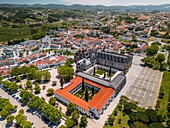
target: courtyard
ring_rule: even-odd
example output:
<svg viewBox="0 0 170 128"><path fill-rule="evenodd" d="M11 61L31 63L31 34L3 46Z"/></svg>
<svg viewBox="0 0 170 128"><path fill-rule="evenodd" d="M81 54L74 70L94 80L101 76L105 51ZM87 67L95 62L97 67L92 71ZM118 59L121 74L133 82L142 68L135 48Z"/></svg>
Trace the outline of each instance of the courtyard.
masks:
<svg viewBox="0 0 170 128"><path fill-rule="evenodd" d="M74 95L80 98L80 99L85 100L85 92L87 91L84 91L81 89L77 91ZM88 100L90 101L95 95L95 94L99 93L96 91L95 90L93 95L92 89L88 89L87 93L88 91Z"/></svg>

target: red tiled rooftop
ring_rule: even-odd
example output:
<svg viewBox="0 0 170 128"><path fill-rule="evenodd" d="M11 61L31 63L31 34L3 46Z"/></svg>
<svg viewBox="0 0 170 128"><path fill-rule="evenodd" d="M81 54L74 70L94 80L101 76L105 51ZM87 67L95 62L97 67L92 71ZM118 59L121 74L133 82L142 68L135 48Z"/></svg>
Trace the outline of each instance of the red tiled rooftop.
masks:
<svg viewBox="0 0 170 128"><path fill-rule="evenodd" d="M75 96L73 96L75 95L68 93L72 90L77 86L82 83L82 78L78 76L75 77L75 78L71 80L71 84L64 88L65 89L60 90L56 90L56 94L57 94L63 97L73 103L83 108L88 111L89 111L89 107L94 108L99 111L102 109L102 108L110 98L113 95L114 91L112 88L109 88L98 84L93 82L86 79L84 79L84 82L90 85L94 86L101 89L100 90L89 102L87 102Z"/></svg>

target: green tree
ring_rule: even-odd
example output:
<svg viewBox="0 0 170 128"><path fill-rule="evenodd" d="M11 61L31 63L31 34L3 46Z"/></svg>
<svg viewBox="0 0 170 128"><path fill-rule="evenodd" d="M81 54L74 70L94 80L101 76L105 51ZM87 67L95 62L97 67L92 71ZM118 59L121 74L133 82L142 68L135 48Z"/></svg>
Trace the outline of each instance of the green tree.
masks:
<svg viewBox="0 0 170 128"><path fill-rule="evenodd" d="M151 124L147 127L150 128L165 128L165 126L160 123L156 122L155 122Z"/></svg>
<svg viewBox="0 0 170 128"><path fill-rule="evenodd" d="M24 110L22 109L20 110L19 111L20 114L24 114Z"/></svg>
<svg viewBox="0 0 170 128"><path fill-rule="evenodd" d="M86 127L88 122L87 117L88 116L84 115L81 117L80 126L80 127L85 128Z"/></svg>
<svg viewBox="0 0 170 128"><path fill-rule="evenodd" d="M56 86L57 85L57 81L52 81L52 86Z"/></svg>
<svg viewBox="0 0 170 128"><path fill-rule="evenodd" d="M37 82L34 89L34 93L37 94L39 94L41 90L40 86Z"/></svg>
<svg viewBox="0 0 170 128"><path fill-rule="evenodd" d="M20 95L22 99L23 104L24 103L28 103L28 102L33 96L34 95L30 92L27 92L29 91L23 89L20 94Z"/></svg>
<svg viewBox="0 0 170 128"><path fill-rule="evenodd" d="M137 121L133 123L135 124L131 127L134 128L147 128L147 126L141 122Z"/></svg>
<svg viewBox="0 0 170 128"><path fill-rule="evenodd" d="M22 72L20 68L16 67L12 69L10 75L13 76L17 76L22 74Z"/></svg>
<svg viewBox="0 0 170 128"><path fill-rule="evenodd" d="M22 66L21 68L22 74L27 74L28 72L28 67L26 66Z"/></svg>
<svg viewBox="0 0 170 128"><path fill-rule="evenodd" d="M165 61L165 55L162 53L158 53L155 59L160 63L163 63L161 62Z"/></svg>
<svg viewBox="0 0 170 128"><path fill-rule="evenodd" d="M42 81L43 73L44 72L38 70L36 71L35 71L34 75L34 79L39 83Z"/></svg>
<svg viewBox="0 0 170 128"><path fill-rule="evenodd" d="M23 120L20 125L22 128L32 128L32 125L30 121L24 120Z"/></svg>
<svg viewBox="0 0 170 128"><path fill-rule="evenodd" d="M65 64L66 66L71 67L72 67L72 65L74 62L75 61L71 58L67 59L67 60Z"/></svg>
<svg viewBox="0 0 170 128"><path fill-rule="evenodd" d="M50 104L54 106L56 105L56 98L52 97L51 97L49 101L49 105Z"/></svg>
<svg viewBox="0 0 170 128"><path fill-rule="evenodd" d="M86 87L85 94L85 101L88 102L89 97L88 90Z"/></svg>
<svg viewBox="0 0 170 128"><path fill-rule="evenodd" d="M51 75L50 72L46 71L44 71L43 74L43 80L45 81L49 81L51 79Z"/></svg>
<svg viewBox="0 0 170 128"><path fill-rule="evenodd" d="M63 87L64 81L62 77L60 77L60 85L62 89Z"/></svg>
<svg viewBox="0 0 170 128"><path fill-rule="evenodd" d="M166 70L168 66L167 63L164 62L160 64L160 69L161 71L165 71Z"/></svg>
<svg viewBox="0 0 170 128"><path fill-rule="evenodd" d="M16 92L17 91L19 87L16 83L12 82L11 81L9 88L8 86L8 90L12 92Z"/></svg>
<svg viewBox="0 0 170 128"><path fill-rule="evenodd" d="M85 90L85 87L84 78L82 78L82 92L86 91Z"/></svg>
<svg viewBox="0 0 170 128"><path fill-rule="evenodd" d="M29 80L27 80L25 87L27 89L32 89L32 82Z"/></svg>
<svg viewBox="0 0 170 128"><path fill-rule="evenodd" d="M109 70L109 75L107 76L111 76L111 66Z"/></svg>
<svg viewBox="0 0 170 128"><path fill-rule="evenodd" d="M95 75L96 71L95 70L95 66L93 69L93 75Z"/></svg>
<svg viewBox="0 0 170 128"><path fill-rule="evenodd" d="M65 82L69 82L73 77L74 73L74 69L71 67L69 67L65 65L64 66L60 66L58 69L58 72L59 76L63 78Z"/></svg>
<svg viewBox="0 0 170 128"><path fill-rule="evenodd" d="M8 115L6 121L7 119L7 123L12 123L15 118L13 115Z"/></svg>
<svg viewBox="0 0 170 128"><path fill-rule="evenodd" d="M18 114L18 116L17 114L15 118L18 125L19 123L19 125L24 121L22 120L26 120L26 117L24 115L20 114Z"/></svg>
<svg viewBox="0 0 170 128"><path fill-rule="evenodd" d="M54 95L54 89L50 88L47 90L47 96L51 96Z"/></svg>
<svg viewBox="0 0 170 128"><path fill-rule="evenodd" d="M20 76L16 76L16 82L20 82L21 80Z"/></svg>
<svg viewBox="0 0 170 128"><path fill-rule="evenodd" d="M76 106L72 103L69 103L67 106L67 111L68 115L70 115L76 110Z"/></svg>
<svg viewBox="0 0 170 128"><path fill-rule="evenodd" d="M72 114L72 118L76 124L78 124L78 120L80 116L80 112L76 110L74 110L74 112Z"/></svg>
<svg viewBox="0 0 170 128"><path fill-rule="evenodd" d="M159 45L157 43L153 43L147 50L147 54L151 56L152 56L156 55L159 49Z"/></svg>

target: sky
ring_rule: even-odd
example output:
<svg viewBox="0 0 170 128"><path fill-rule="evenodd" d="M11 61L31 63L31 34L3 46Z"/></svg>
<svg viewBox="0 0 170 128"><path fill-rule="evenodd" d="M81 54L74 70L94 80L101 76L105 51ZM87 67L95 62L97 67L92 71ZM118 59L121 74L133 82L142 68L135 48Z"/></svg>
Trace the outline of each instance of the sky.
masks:
<svg viewBox="0 0 170 128"><path fill-rule="evenodd" d="M74 4L91 5L103 5L107 6L118 5L125 5L123 6L132 5L155 5L166 4L170 4L170 0L0 0L0 4L6 3L15 4L64 4L69 5Z"/></svg>

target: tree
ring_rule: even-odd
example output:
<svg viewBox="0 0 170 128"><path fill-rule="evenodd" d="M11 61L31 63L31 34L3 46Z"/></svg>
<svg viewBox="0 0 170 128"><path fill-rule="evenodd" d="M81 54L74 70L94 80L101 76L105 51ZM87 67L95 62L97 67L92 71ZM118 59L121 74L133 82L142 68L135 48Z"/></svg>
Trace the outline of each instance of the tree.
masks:
<svg viewBox="0 0 170 128"><path fill-rule="evenodd" d="M85 101L88 102L89 97L88 90L86 87L85 94Z"/></svg>
<svg viewBox="0 0 170 128"><path fill-rule="evenodd" d="M147 128L147 126L141 122L137 121L133 123L135 124L131 127L134 128Z"/></svg>
<svg viewBox="0 0 170 128"><path fill-rule="evenodd" d="M107 76L111 76L111 66L109 70L109 75Z"/></svg>
<svg viewBox="0 0 170 128"><path fill-rule="evenodd" d="M20 82L21 80L20 76L16 76L16 82Z"/></svg>
<svg viewBox="0 0 170 128"><path fill-rule="evenodd" d="M64 66L60 66L58 69L58 73L60 77L62 77L65 82L69 82L73 77L74 73L74 69L71 67L69 67L65 65Z"/></svg>
<svg viewBox="0 0 170 128"><path fill-rule="evenodd" d="M165 126L160 123L156 122L155 122L151 124L147 127L150 128L165 128Z"/></svg>
<svg viewBox="0 0 170 128"><path fill-rule="evenodd" d="M147 109L146 108L145 113L148 117L148 118L150 121L151 122L158 122L159 120L158 119L157 112L155 110L151 109Z"/></svg>
<svg viewBox="0 0 170 128"><path fill-rule="evenodd" d="M17 76L22 74L22 72L20 68L16 67L12 69L10 75L13 76Z"/></svg>
<svg viewBox="0 0 170 128"><path fill-rule="evenodd" d="M58 81L52 81L52 86L56 86L57 82Z"/></svg>
<svg viewBox="0 0 170 128"><path fill-rule="evenodd" d="M153 43L147 50L147 54L151 56L152 56L156 55L159 49L159 45L157 43Z"/></svg>
<svg viewBox="0 0 170 128"><path fill-rule="evenodd" d="M163 63L161 62L165 61L165 55L162 53L158 53L155 59L160 63Z"/></svg>
<svg viewBox="0 0 170 128"><path fill-rule="evenodd" d="M26 119L27 118L23 115L19 113L20 114L16 115L15 119L16 119L17 124L19 124L20 125L24 119L25 121Z"/></svg>
<svg viewBox="0 0 170 128"><path fill-rule="evenodd" d="M96 71L95 70L95 66L93 69L93 75L95 75Z"/></svg>
<svg viewBox="0 0 170 128"><path fill-rule="evenodd" d="M12 123L15 118L13 115L8 115L6 121L7 119L7 123Z"/></svg>
<svg viewBox="0 0 170 128"><path fill-rule="evenodd" d="M160 71L165 71L167 68L168 67L166 63L164 62L160 64Z"/></svg>
<svg viewBox="0 0 170 128"><path fill-rule="evenodd" d="M82 91L83 93L85 89L84 78L82 78Z"/></svg>
<svg viewBox="0 0 170 128"><path fill-rule="evenodd" d="M63 87L63 79L64 78L60 77L60 85L62 89Z"/></svg>
<svg viewBox="0 0 170 128"><path fill-rule="evenodd" d="M36 70L34 74L34 78L39 84L42 80L43 74L44 73L38 70L37 71Z"/></svg>
<svg viewBox="0 0 170 128"><path fill-rule="evenodd" d="M20 94L20 95L22 99L23 104L24 103L28 103L28 102L33 96L34 95L30 92L27 92L29 91L23 89Z"/></svg>
<svg viewBox="0 0 170 128"><path fill-rule="evenodd" d="M106 72L104 72L104 80L106 76Z"/></svg>
<svg viewBox="0 0 170 128"><path fill-rule="evenodd" d="M49 101L49 105L50 104L54 106L56 105L56 98L52 97L51 97Z"/></svg>
<svg viewBox="0 0 170 128"><path fill-rule="evenodd" d="M0 76L0 83L3 79L2 76Z"/></svg>
<svg viewBox="0 0 170 128"><path fill-rule="evenodd" d="M69 118L65 121L66 127L67 128L73 128L76 124L76 123L73 119L69 119Z"/></svg>
<svg viewBox="0 0 170 128"><path fill-rule="evenodd" d="M9 87L8 88L9 91L13 92L17 92L17 91L19 87L16 83L12 82L11 82Z"/></svg>
<svg viewBox="0 0 170 128"><path fill-rule="evenodd" d="M43 74L43 80L45 81L49 81L51 79L51 75L50 72L46 71L44 71Z"/></svg>
<svg viewBox="0 0 170 128"><path fill-rule="evenodd" d="M68 115L70 115L76 110L76 106L72 103L69 103L67 106L67 111Z"/></svg>
<svg viewBox="0 0 170 128"><path fill-rule="evenodd" d="M41 90L41 89L38 83L36 83L34 90L35 95L36 94L39 94Z"/></svg>
<svg viewBox="0 0 170 128"><path fill-rule="evenodd" d="M51 96L54 95L54 89L50 88L47 90L47 96Z"/></svg>
<svg viewBox="0 0 170 128"><path fill-rule="evenodd" d="M85 128L86 127L88 122L87 117L88 116L84 115L81 117L80 126L80 127Z"/></svg>
<svg viewBox="0 0 170 128"><path fill-rule="evenodd" d="M22 109L20 110L19 111L20 114L24 114L24 110Z"/></svg>
<svg viewBox="0 0 170 128"><path fill-rule="evenodd" d="M30 121L24 120L23 120L20 125L22 128L32 128L32 125Z"/></svg>
<svg viewBox="0 0 170 128"><path fill-rule="evenodd" d="M74 110L74 112L72 114L72 118L76 124L78 124L78 120L80 116L80 112L76 110Z"/></svg>
<svg viewBox="0 0 170 128"><path fill-rule="evenodd" d="M26 85L26 87L24 88L28 89L32 89L32 82L29 80L27 80Z"/></svg>
<svg viewBox="0 0 170 128"><path fill-rule="evenodd" d="M28 67L27 66L23 66L22 65L21 70L23 74L27 74L28 72Z"/></svg>
<svg viewBox="0 0 170 128"><path fill-rule="evenodd" d="M72 65L74 62L75 61L71 58L67 59L67 60L65 64L66 65L69 67L72 67Z"/></svg>

